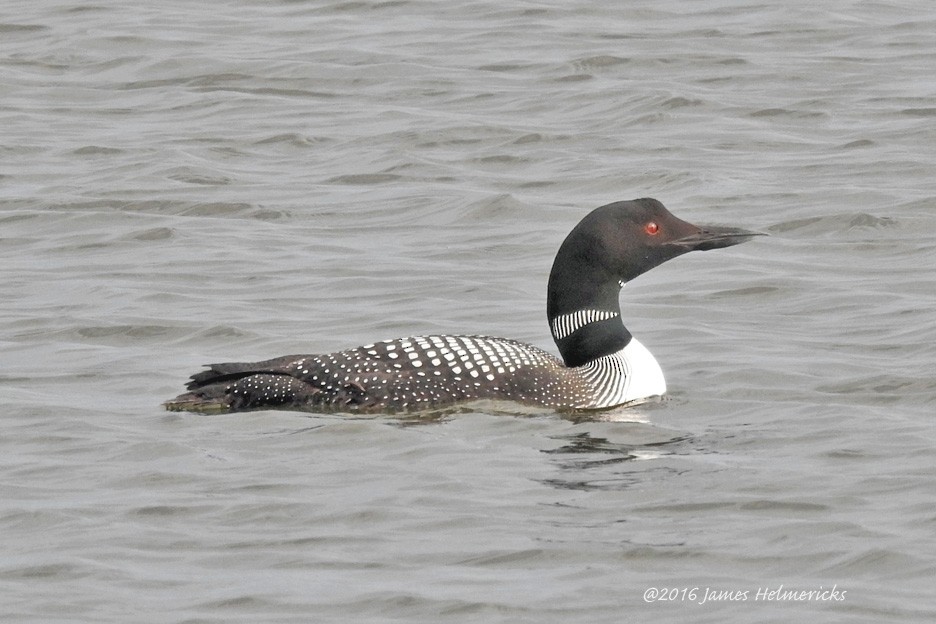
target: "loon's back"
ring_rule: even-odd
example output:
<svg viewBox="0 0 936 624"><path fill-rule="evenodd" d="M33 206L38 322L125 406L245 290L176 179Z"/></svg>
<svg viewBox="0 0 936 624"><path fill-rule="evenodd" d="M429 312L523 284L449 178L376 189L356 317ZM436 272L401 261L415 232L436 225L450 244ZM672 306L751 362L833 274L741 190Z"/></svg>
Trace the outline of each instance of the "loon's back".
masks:
<svg viewBox="0 0 936 624"><path fill-rule="evenodd" d="M523 404L560 409L587 406L593 399L580 369L565 367L558 359L541 349L513 340L480 336L435 335L385 341L339 352L320 355L291 355L255 363L227 363L210 365L208 370L195 374L187 387L191 391L166 403L166 409L208 412L281 408L319 411L394 412L439 408L474 400L509 400Z"/></svg>

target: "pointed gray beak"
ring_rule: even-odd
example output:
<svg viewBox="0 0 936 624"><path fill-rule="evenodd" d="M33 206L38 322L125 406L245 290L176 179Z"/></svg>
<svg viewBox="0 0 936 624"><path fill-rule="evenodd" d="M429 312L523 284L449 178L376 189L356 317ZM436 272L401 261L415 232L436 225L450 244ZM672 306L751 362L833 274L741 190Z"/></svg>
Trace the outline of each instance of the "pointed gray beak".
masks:
<svg viewBox="0 0 936 624"><path fill-rule="evenodd" d="M669 244L683 249L687 251L698 250L703 251L728 247L742 243L754 237L766 235L762 233L745 230L740 228L720 226L698 226L698 231L670 242Z"/></svg>

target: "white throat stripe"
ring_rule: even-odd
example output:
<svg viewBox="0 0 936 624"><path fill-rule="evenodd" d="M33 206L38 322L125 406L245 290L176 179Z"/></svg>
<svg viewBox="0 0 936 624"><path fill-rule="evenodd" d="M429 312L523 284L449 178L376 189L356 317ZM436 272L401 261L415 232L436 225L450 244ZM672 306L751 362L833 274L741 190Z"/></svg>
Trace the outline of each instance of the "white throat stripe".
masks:
<svg viewBox="0 0 936 624"><path fill-rule="evenodd" d="M558 316L553 320L551 328L554 339L558 340L562 339L576 331L584 326L593 322L606 320L612 318L618 317L619 313L590 309L585 309L571 313Z"/></svg>

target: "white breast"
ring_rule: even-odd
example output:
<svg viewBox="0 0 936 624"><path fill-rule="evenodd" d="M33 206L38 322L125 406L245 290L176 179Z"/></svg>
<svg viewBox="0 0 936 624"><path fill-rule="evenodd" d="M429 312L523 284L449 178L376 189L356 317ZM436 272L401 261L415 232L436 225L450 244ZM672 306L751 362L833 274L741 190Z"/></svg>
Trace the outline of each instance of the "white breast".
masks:
<svg viewBox="0 0 936 624"><path fill-rule="evenodd" d="M651 353L636 339L632 338L626 347L616 353L599 358L579 368L588 384L595 390L592 403L578 407L595 409L606 408L663 395L666 391L666 383L660 366Z"/></svg>

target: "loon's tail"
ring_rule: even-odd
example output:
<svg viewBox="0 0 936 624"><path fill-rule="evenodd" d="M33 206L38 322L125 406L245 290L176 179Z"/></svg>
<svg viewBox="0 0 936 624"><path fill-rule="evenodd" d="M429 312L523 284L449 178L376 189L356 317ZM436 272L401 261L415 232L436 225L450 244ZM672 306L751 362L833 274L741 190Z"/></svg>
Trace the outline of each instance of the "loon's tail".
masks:
<svg viewBox="0 0 936 624"><path fill-rule="evenodd" d="M285 369L284 365L295 360L297 356L286 356L265 361L252 363L222 363L209 365L207 370L194 374L186 386L189 391L163 403L168 411L187 411L205 413L219 413L248 410L286 408L310 404L321 390L289 374Z"/></svg>
<svg viewBox="0 0 936 624"><path fill-rule="evenodd" d="M201 391L184 393L163 403L166 410L179 412L184 411L208 414L224 413L232 411L230 399L223 390L209 392Z"/></svg>

